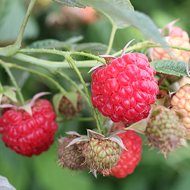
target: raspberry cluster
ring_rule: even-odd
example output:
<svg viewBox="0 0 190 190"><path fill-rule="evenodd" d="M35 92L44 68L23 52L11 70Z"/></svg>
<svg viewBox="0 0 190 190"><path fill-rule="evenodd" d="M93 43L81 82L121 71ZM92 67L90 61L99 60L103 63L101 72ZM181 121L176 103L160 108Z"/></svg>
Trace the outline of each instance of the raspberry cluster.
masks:
<svg viewBox="0 0 190 190"><path fill-rule="evenodd" d="M91 88L92 92L91 99L93 106L97 108L105 116L110 117L113 122L117 122L122 121L127 124L135 122L147 117L151 108L150 104L154 104L156 99L156 95L158 92L158 87L157 82L154 76L156 72L150 65L147 58L144 54L138 53L130 53L122 56L113 60L111 64L107 66L99 67L92 75L92 81Z"/></svg>
<svg viewBox="0 0 190 190"><path fill-rule="evenodd" d="M2 115L0 119L0 133L3 134L2 139L6 146L13 150L19 154L30 157L33 155L38 155L42 152L48 150L50 146L54 141L54 135L57 129L57 124L55 121L56 115L52 108L50 102L44 99L39 99L41 100L36 100L35 104L32 108L32 116L27 112L23 110L19 109L10 108L6 108L2 110Z"/></svg>

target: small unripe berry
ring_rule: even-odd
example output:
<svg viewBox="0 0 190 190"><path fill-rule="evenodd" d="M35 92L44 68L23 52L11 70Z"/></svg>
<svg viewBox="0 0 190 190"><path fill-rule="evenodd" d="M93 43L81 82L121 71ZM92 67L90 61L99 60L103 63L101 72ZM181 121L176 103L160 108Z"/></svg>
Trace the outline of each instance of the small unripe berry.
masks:
<svg viewBox="0 0 190 190"><path fill-rule="evenodd" d="M157 106L152 112L148 120L147 126L145 131L145 135L147 136L149 143L150 146L160 149L160 152L164 154L165 158L167 153L167 152L171 152L175 150L180 144L181 146L181 139L184 137L185 133L185 127L184 129L182 120L183 116L180 112L174 110L168 109L162 106Z"/></svg>
<svg viewBox="0 0 190 190"><path fill-rule="evenodd" d="M118 161L122 153L123 149L115 142L110 140L102 139L97 139L91 138L90 141L85 143L82 149L82 153L85 158L85 161L87 165L90 169L91 171L96 170L103 170L110 169L117 164Z"/></svg>
<svg viewBox="0 0 190 190"><path fill-rule="evenodd" d="M81 148L79 144L74 144L70 146L67 147L67 145L76 137L69 136L71 137L65 137L58 140L60 143L59 148L57 152L58 153L59 161L62 166L71 170L75 170L77 171L81 170L85 170L87 167L85 163L85 159L82 155L82 153Z"/></svg>

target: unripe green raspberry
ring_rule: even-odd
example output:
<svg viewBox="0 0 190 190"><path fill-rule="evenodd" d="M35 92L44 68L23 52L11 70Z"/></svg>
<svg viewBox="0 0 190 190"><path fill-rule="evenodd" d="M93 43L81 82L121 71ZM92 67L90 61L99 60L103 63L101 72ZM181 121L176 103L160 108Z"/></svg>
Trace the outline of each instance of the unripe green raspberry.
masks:
<svg viewBox="0 0 190 190"><path fill-rule="evenodd" d="M110 169L117 164L118 161L123 151L123 150L116 142L106 139L99 139L91 138L90 141L86 142L83 147L82 149L82 153L85 158L85 161L87 165L90 169L91 171L96 170L103 170Z"/></svg>
<svg viewBox="0 0 190 190"><path fill-rule="evenodd" d="M182 86L176 94L172 97L171 102L172 109L178 110L183 112L185 115L184 119L183 117L183 122L184 126L186 129L189 135L190 135L190 84L185 84L187 85Z"/></svg>
<svg viewBox="0 0 190 190"><path fill-rule="evenodd" d="M58 153L59 161L62 166L72 170L76 170L77 171L81 170L85 170L87 167L85 163L85 159L82 155L82 152L79 144L74 144L67 147L67 145L76 137L71 136L69 137L63 137L60 139L59 140L60 144L59 148L57 152Z"/></svg>
<svg viewBox="0 0 190 190"><path fill-rule="evenodd" d="M157 106L152 112L149 118L145 132L146 137L147 136L149 143L150 146L160 149L160 152L164 154L165 158L167 153L175 150L181 144L180 140L184 137L185 131L184 127L183 126L182 117L181 113L174 110L168 109L162 106Z"/></svg>

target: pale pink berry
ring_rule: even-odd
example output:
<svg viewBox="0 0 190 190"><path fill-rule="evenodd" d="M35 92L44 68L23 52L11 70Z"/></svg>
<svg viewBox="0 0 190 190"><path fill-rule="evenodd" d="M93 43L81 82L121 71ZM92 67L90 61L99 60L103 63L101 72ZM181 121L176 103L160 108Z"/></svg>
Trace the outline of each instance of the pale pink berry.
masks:
<svg viewBox="0 0 190 190"><path fill-rule="evenodd" d="M180 60L186 62L188 61L190 56L190 52L182 50L176 49L170 49L172 54L172 58L165 49L156 47L151 49L151 58L153 61L156 60L162 60L173 59ZM171 29L171 30L168 35L169 36L164 37L165 40L167 44L171 46L175 46L179 47L186 48L190 49L189 37L187 32L183 31L181 28L172 26Z"/></svg>
<svg viewBox="0 0 190 190"><path fill-rule="evenodd" d="M172 97L171 102L172 109L175 109L181 111L185 114L185 116L183 120L184 127L186 128L188 133L190 134L190 84L185 84L187 85L182 86L176 94Z"/></svg>

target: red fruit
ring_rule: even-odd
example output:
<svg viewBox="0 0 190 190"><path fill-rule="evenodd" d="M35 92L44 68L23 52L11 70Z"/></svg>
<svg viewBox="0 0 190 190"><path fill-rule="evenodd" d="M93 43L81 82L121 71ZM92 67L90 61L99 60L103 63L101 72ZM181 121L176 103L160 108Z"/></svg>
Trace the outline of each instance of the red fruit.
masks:
<svg viewBox="0 0 190 190"><path fill-rule="evenodd" d="M113 122L117 122L122 121L127 124L135 122L147 117L151 108L150 104L154 104L156 99L156 95L158 92L158 87L157 82L154 77L156 72L150 65L147 58L144 54L138 53L130 53L124 55L121 57L114 59L110 65L104 66L97 69L95 71L92 75L92 82L91 87L92 93L91 98L93 106L97 108L105 116L110 117Z"/></svg>
<svg viewBox="0 0 190 190"><path fill-rule="evenodd" d="M13 150L19 154L30 157L33 155L38 155L42 152L48 150L50 146L54 141L54 135L57 129L57 124L55 121L56 115L51 106L50 102L44 99L40 99L35 102L34 106L32 106L32 116L28 115L30 114L24 110L11 108L6 108L2 110L2 115L0 119L0 133L3 133L2 139L6 146Z"/></svg>
<svg viewBox="0 0 190 190"><path fill-rule="evenodd" d="M141 152L142 148L141 143L142 145L142 140L140 136L133 131L131 130L127 130L126 132L118 134L118 135L121 139L122 140L124 145L128 151L124 150L123 151L122 155L121 155L119 160L115 166L110 170L104 171L100 171L103 175L107 176L111 175L116 177L119 178L124 178L129 174L133 173L134 170L139 163L139 162L141 158Z"/></svg>

